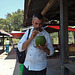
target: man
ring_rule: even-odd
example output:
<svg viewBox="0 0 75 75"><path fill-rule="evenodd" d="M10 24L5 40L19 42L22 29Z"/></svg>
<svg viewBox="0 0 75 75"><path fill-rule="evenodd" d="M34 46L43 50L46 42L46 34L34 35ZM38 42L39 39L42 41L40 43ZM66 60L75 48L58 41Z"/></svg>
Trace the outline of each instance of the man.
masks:
<svg viewBox="0 0 75 75"><path fill-rule="evenodd" d="M21 75L46 75L47 62L46 55L53 55L54 51L53 44L52 46L52 41L50 35L47 31L44 30L43 25L43 18L42 14L38 13L36 13L35 15L34 13L32 20L32 24L34 28L32 29L31 29L30 33L29 38L30 39L26 40L28 34L28 30L27 30L21 39L18 44L18 47L19 51L23 51L23 50L27 49L27 52L24 64L23 74ZM40 45L38 46L35 45L35 40L36 36L40 36L39 35L43 36L42 35L46 38L46 45L44 47ZM41 31L36 30L38 29L41 29Z"/></svg>
<svg viewBox="0 0 75 75"><path fill-rule="evenodd" d="M9 46L10 42L8 38L7 39L5 42L6 48L6 53L8 56L9 50Z"/></svg>

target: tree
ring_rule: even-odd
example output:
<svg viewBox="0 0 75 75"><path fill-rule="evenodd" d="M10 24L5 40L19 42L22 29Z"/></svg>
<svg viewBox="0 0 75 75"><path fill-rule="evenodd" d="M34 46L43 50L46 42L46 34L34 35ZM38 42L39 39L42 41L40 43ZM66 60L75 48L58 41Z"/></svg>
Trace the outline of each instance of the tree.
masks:
<svg viewBox="0 0 75 75"><path fill-rule="evenodd" d="M7 13L6 18L7 19L2 19L1 17L0 22L0 29L2 29L8 32L14 31L18 31L22 29L23 27L23 21L24 17L23 14L24 16L24 11L19 9L16 11L11 13Z"/></svg>
<svg viewBox="0 0 75 75"><path fill-rule="evenodd" d="M9 26L10 30L12 30L16 31L17 30L18 31L23 28L23 15L24 11L22 9L22 12L19 8L17 11L18 12L13 12L12 15L10 14L7 15L7 20L9 20Z"/></svg>
<svg viewBox="0 0 75 75"><path fill-rule="evenodd" d="M2 19L1 17L0 22L0 29L6 30L7 28L6 23L6 19Z"/></svg>

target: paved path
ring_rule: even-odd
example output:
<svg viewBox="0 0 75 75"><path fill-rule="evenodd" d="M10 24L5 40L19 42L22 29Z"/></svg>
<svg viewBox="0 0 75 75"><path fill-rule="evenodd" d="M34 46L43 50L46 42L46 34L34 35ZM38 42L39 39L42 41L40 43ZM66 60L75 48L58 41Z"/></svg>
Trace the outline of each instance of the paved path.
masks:
<svg viewBox="0 0 75 75"><path fill-rule="evenodd" d="M5 52L0 55L0 75L20 75L19 68L19 63L16 62L16 49L11 49L9 55L5 55L7 54ZM58 59L54 59L50 58L52 59L48 59L47 71L47 75L62 75L60 73L61 71L60 67L61 63L60 65L60 60Z"/></svg>
<svg viewBox="0 0 75 75"><path fill-rule="evenodd" d="M0 75L15 75L20 75L18 66L20 65L16 63L16 54L15 49L11 49L10 47L10 49L9 52L10 50L9 55L6 55L6 52L2 53L0 56ZM16 74L15 73L16 69L14 68L17 68L17 70ZM16 66L17 66L18 67L16 67Z"/></svg>

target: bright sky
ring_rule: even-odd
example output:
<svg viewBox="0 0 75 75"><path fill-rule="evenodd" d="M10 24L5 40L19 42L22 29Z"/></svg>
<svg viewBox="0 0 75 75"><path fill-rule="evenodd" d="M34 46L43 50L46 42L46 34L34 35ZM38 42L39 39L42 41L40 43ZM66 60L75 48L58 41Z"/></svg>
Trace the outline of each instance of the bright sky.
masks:
<svg viewBox="0 0 75 75"><path fill-rule="evenodd" d="M17 11L19 9L24 10L24 0L0 0L0 18L4 18L5 20L7 13L11 13Z"/></svg>

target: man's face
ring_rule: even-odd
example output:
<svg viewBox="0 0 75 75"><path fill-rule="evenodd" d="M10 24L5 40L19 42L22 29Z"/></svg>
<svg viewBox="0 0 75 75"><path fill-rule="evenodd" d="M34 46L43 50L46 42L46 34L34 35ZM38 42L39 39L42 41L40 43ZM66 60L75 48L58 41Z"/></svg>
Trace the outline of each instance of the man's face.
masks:
<svg viewBox="0 0 75 75"><path fill-rule="evenodd" d="M32 19L32 23L34 27L35 28L41 28L43 24L43 20L40 20L36 17L34 17L33 21Z"/></svg>

